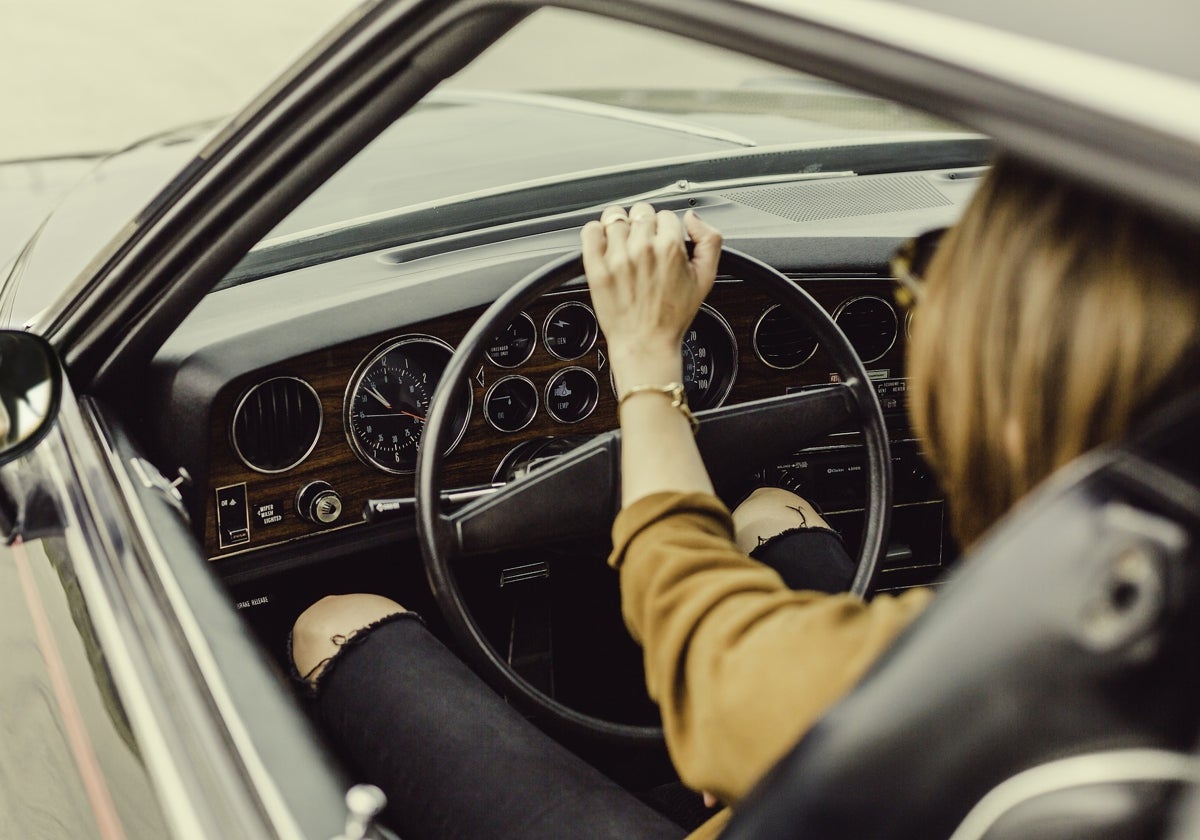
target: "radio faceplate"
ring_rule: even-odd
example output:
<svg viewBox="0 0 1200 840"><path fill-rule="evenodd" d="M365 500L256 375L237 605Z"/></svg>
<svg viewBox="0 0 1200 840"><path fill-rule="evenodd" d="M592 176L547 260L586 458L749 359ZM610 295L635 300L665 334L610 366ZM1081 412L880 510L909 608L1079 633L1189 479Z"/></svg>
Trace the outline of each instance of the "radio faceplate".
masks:
<svg viewBox="0 0 1200 840"><path fill-rule="evenodd" d="M877 589L882 591L932 583L943 569L957 554L957 548L948 532L943 495L924 458L917 440L901 440L892 442L892 465L894 481L894 503L888 553L881 566ZM832 527L840 532L851 556L855 554L862 533L866 492L865 462L862 447L855 443L806 449L760 474L761 484L786 488L814 503Z"/></svg>

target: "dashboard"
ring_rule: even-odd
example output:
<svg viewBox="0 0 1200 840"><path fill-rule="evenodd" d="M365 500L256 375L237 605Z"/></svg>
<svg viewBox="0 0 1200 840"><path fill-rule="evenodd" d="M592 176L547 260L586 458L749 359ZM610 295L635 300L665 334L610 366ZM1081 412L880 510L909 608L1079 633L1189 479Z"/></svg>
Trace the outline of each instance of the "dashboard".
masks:
<svg viewBox="0 0 1200 840"><path fill-rule="evenodd" d="M184 467L194 481L185 496L189 519L218 575L249 581L319 559L346 556L360 546L400 539L405 557L416 552L413 534L414 471L426 413L452 352L488 305L524 276L577 247L582 214L437 244L423 242L301 266L210 293L167 342L148 371L142 435L156 464ZM886 256L907 235L952 221L974 188L975 170L920 173L946 200L937 206L847 206L823 220L785 218L727 194L688 198L735 248L775 267L811 294L845 332L875 385L889 427L895 483L891 544L879 585L884 589L929 583L956 554L946 526L944 503L907 421L905 355L912 322L894 301ZM607 354L582 277L532 303L496 336L459 391L455 436L444 463L443 485L462 500L483 494L548 457L617 426L616 402ZM721 275L681 347L689 403L696 412L828 384L835 375L826 353L756 282ZM863 521L865 482L857 432L848 427L772 464L746 464L745 491L765 485L791 488L816 504L854 552ZM913 173L853 178L847 186L883 190L894 180L909 182ZM366 514L371 504L395 512L387 539Z"/></svg>
<svg viewBox="0 0 1200 840"><path fill-rule="evenodd" d="M372 500L412 498L417 451L426 412L454 347L483 310L474 307L430 320L405 325L290 358L235 379L217 396L209 446L212 456L204 527L206 551L213 560L364 524L363 508ZM546 294L496 336L469 382L460 383L454 441L446 460L446 486L469 492L509 480L531 463L617 425L616 402L605 348L585 287ZM722 276L686 335L682 349L685 386L695 411L775 395L831 381L833 368L811 334L754 284ZM904 415L904 357L909 318L891 299L891 281L885 277L823 276L797 279L829 311L863 360L876 384L892 433L898 477L897 500L925 514L913 532L935 535L916 557L911 538L892 560L892 567L933 569L941 565L942 510L937 490L925 472ZM816 499L834 519L854 531L862 500L861 463L853 433L832 436L781 464L748 466L747 485L781 485Z"/></svg>

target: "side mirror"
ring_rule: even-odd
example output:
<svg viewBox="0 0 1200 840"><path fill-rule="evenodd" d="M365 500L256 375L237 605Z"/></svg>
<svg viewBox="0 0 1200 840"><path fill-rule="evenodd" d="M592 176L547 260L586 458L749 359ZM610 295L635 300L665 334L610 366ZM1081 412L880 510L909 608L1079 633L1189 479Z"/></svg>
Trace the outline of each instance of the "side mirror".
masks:
<svg viewBox="0 0 1200 840"><path fill-rule="evenodd" d="M27 332L0 330L0 465L10 462L29 451L41 440L52 425L60 406L63 382L63 373L52 346L42 337Z"/></svg>

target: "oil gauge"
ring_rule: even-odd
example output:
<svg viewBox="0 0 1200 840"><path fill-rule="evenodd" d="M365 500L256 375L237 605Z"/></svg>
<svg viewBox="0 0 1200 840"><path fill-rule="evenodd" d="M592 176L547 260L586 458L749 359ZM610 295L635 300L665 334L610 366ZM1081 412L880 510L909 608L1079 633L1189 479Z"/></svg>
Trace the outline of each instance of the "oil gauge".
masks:
<svg viewBox="0 0 1200 840"><path fill-rule="evenodd" d="M537 389L528 378L513 375L502 378L492 385L484 399L484 412L486 420L499 431L509 433L518 431L526 427L532 422L538 407L538 398Z"/></svg>

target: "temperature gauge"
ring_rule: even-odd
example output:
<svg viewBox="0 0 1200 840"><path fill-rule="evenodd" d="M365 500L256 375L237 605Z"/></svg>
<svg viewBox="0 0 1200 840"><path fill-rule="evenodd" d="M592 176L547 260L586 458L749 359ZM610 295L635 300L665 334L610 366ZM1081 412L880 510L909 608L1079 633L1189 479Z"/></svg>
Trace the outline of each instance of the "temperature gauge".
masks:
<svg viewBox="0 0 1200 840"><path fill-rule="evenodd" d="M599 394L599 386L596 378L589 370L579 367L571 367L560 371L551 378L546 387L546 400L547 410L553 418L563 423L577 423L589 416L597 405Z"/></svg>

